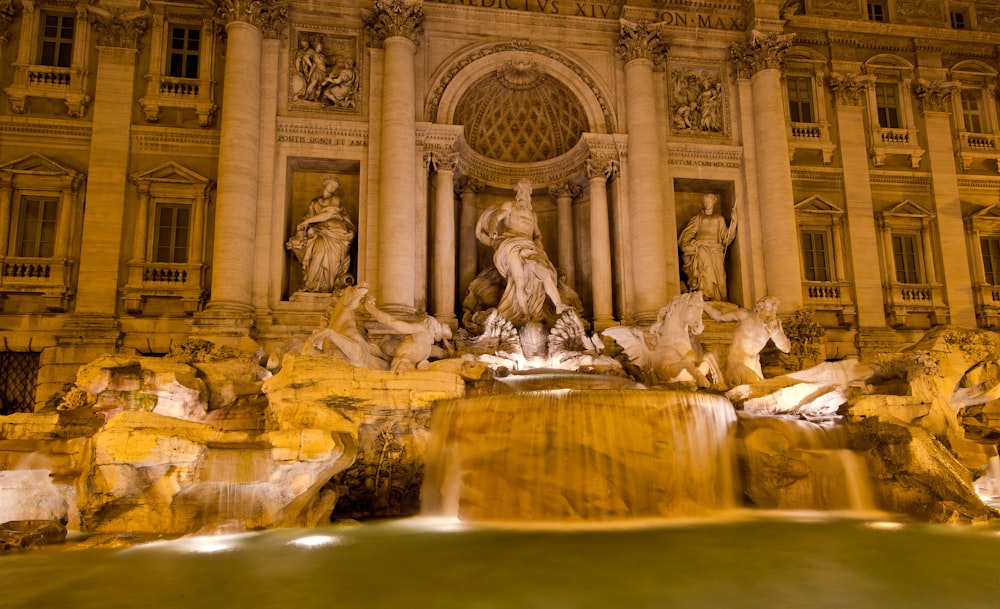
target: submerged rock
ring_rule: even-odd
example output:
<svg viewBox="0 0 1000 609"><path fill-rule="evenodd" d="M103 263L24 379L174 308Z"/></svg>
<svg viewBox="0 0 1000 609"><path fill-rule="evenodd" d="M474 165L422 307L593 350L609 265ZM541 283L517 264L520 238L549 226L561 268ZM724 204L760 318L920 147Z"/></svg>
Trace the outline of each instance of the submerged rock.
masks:
<svg viewBox="0 0 1000 609"><path fill-rule="evenodd" d="M0 523L0 552L15 550L35 549L43 546L63 543L66 539L67 533L66 527L60 522L49 520L22 520Z"/></svg>

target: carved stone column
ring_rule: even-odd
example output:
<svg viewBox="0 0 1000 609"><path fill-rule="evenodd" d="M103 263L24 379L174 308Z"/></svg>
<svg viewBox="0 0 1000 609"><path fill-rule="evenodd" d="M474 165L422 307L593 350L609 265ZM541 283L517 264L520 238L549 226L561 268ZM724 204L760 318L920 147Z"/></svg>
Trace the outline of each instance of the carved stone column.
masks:
<svg viewBox="0 0 1000 609"><path fill-rule="evenodd" d="M753 128L760 215L764 253L765 284L768 294L779 299L782 313L802 308L803 302L800 267L788 144L786 138L784 105L780 76L784 56L791 41L791 36L755 33L745 43L734 43L731 50L741 78L750 78L753 115Z"/></svg>
<svg viewBox="0 0 1000 609"><path fill-rule="evenodd" d="M94 26L98 51L98 61L92 117L91 151L86 190L86 211L83 221L75 313L88 316L114 316L118 299L119 265L122 251L124 203L128 179L127 171L130 145L130 129L138 43L147 25L147 18L142 15L127 16L120 10L108 11L91 6L90 17Z"/></svg>
<svg viewBox="0 0 1000 609"><path fill-rule="evenodd" d="M422 28L423 14L421 1L409 2L402 0L375 0L374 11L363 11L363 21L371 34L373 43L384 48L384 59L381 110L381 134L379 146L380 182L377 218L379 239L378 248L376 295L380 307L397 312L413 312L415 307L414 256L415 247L416 167L415 76L414 59L417 38Z"/></svg>
<svg viewBox="0 0 1000 609"><path fill-rule="evenodd" d="M482 191L483 187L479 181L464 175L458 182L456 189L460 197L459 264L459 291L460 299L464 299L470 283L477 276L478 252L478 242L475 235L475 228L478 219L477 206L477 194Z"/></svg>
<svg viewBox="0 0 1000 609"><path fill-rule="evenodd" d="M253 275L257 210L260 136L261 62L262 41L265 34L275 35L285 22L285 8L282 0L223 0L217 12L218 19L226 24L227 44L223 99L220 124L218 187L216 205L211 294L206 310L198 318L204 326L211 319L228 320L233 325L249 328L251 324ZM230 329L239 333L239 328Z"/></svg>
<svg viewBox="0 0 1000 609"><path fill-rule="evenodd" d="M592 158L587 161L586 169L590 187L590 236L592 287L592 303L594 327L599 330L615 325L612 294L613 281L612 277L611 242L607 185L607 181L612 178L618 168L613 161Z"/></svg>
<svg viewBox="0 0 1000 609"><path fill-rule="evenodd" d="M567 181L550 188L550 194L556 199L557 209L557 229L558 241L557 245L558 267L565 272L567 286L576 289L572 201L581 193L582 188Z"/></svg>
<svg viewBox="0 0 1000 609"><path fill-rule="evenodd" d="M974 327L976 323L973 293L969 288L972 282L966 250L955 158L950 111L955 106L952 97L957 87L955 83L919 79L914 88L924 117L928 149L927 153L932 179L932 188L936 211L938 251L943 269L945 289L951 324ZM924 251L924 257L929 270L933 271L934 251ZM927 276L930 283L934 280L934 275L929 272ZM931 231L925 230L929 242ZM928 242L924 250L930 250Z"/></svg>
<svg viewBox="0 0 1000 609"><path fill-rule="evenodd" d="M854 288L854 296L859 328L884 328L886 324L881 272L866 253L878 251L879 245L874 222L874 211L866 139L866 127L862 104L868 88L874 84L874 76L846 75L834 73L829 80L829 85L835 96L839 145L844 169L843 174L845 214L852 254L849 261Z"/></svg>
<svg viewBox="0 0 1000 609"><path fill-rule="evenodd" d="M455 313L455 276L456 258L455 235L455 192L454 175L457 159L455 152L434 152L428 155L429 166L435 173L435 200L433 210L433 233L431 279L431 290L432 315L441 323L457 328L457 319Z"/></svg>
<svg viewBox="0 0 1000 609"><path fill-rule="evenodd" d="M622 20L616 51L625 61L625 84L626 126L628 133L628 193L631 229L631 259L635 298L634 309L635 319L641 323L654 321L658 311L668 300L668 282L679 273L675 236L666 237L661 175L662 166L659 151L655 90L653 76L653 57L665 52L665 47L660 40L661 24L635 23Z"/></svg>

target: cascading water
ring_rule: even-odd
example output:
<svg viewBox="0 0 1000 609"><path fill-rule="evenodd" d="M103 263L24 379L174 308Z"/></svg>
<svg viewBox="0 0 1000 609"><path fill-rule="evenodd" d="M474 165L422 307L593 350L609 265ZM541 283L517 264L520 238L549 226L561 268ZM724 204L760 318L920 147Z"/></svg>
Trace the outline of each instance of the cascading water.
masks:
<svg viewBox="0 0 1000 609"><path fill-rule="evenodd" d="M464 520L559 521L698 516L733 508L734 496L731 437L736 418L729 400L709 393L616 390L578 391L555 390L451 400L436 404L422 496L423 513L455 515Z"/></svg>
<svg viewBox="0 0 1000 609"><path fill-rule="evenodd" d="M845 510L859 512L877 511L869 472L864 458L848 448L848 438L844 428L830 424L820 424L781 417L743 416L740 421L737 441L739 458L744 475L745 494L757 507L802 510Z"/></svg>

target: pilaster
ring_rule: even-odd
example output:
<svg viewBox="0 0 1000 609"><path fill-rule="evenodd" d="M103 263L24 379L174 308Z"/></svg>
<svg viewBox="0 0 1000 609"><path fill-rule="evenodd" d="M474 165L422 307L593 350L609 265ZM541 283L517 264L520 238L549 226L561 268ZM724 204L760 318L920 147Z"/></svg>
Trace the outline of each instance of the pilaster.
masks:
<svg viewBox="0 0 1000 609"><path fill-rule="evenodd" d="M233 332L244 337L251 327L254 255L259 188L262 43L265 32L273 34L284 26L285 6L281 0L222 0L216 13L219 21L225 24L228 41L224 77L224 91L220 127L219 161L212 271L211 297L205 311L196 317L196 329L212 335Z"/></svg>
<svg viewBox="0 0 1000 609"><path fill-rule="evenodd" d="M914 87L924 119L927 139L927 158L929 162L936 213L938 249L943 270L945 289L951 324L975 328L976 322L973 293L969 288L972 284L967 255L955 158L954 143L950 112L953 107L952 96L957 85L953 83L920 79ZM933 252L925 251L925 260L933 265Z"/></svg>
<svg viewBox="0 0 1000 609"><path fill-rule="evenodd" d="M613 313L613 288L610 228L607 183L617 172L617 163L610 160L591 157L586 164L586 172L590 187L590 236L593 315L595 329L599 330L615 325Z"/></svg>
<svg viewBox="0 0 1000 609"><path fill-rule="evenodd" d="M94 24L98 45L98 62L93 110L91 149L86 190L86 211L83 220L76 312L78 316L113 316L116 311L124 231L124 203L128 181L127 169L129 157L131 116L138 44L147 22L145 15L126 14L119 10L106 11L97 7L90 7L90 16Z"/></svg>
<svg viewBox="0 0 1000 609"><path fill-rule="evenodd" d="M377 217L379 239L378 246L378 278L375 286L376 296L381 307L393 312L413 313L416 301L414 253L417 241L415 212L416 202L416 132L415 109L416 99L414 58L418 36L422 29L423 16L422 1L406 2L402 0L376 0L374 10L364 10L361 15L375 45L384 48L384 64L381 109L381 135L379 145L379 163L381 171Z"/></svg>
<svg viewBox="0 0 1000 609"><path fill-rule="evenodd" d="M455 182L454 178L458 155L452 152L442 152L436 151L427 154L428 167L435 172L435 198L433 210L431 285L432 315L440 322L457 329L457 318L455 314L455 269L456 265L455 224Z"/></svg>
<svg viewBox="0 0 1000 609"><path fill-rule="evenodd" d="M782 312L791 312L803 306L797 230L795 219L790 157L785 128L784 102L781 88L780 73L792 36L754 32L744 43L733 43L731 50L740 78L750 78L754 143L761 224L764 228L761 241L767 255L764 260L766 288L769 295L778 298Z"/></svg>
<svg viewBox="0 0 1000 609"><path fill-rule="evenodd" d="M855 303L858 313L858 326L862 328L880 328L886 325L881 273L877 264L872 264L871 253L878 251L879 245L874 222L874 210L865 133L866 129L862 103L866 96L866 91L874 81L874 76L853 74L847 75L835 73L830 76L828 84L835 97L836 105L839 147L842 155L845 213L851 255L849 261L854 288Z"/></svg>
<svg viewBox="0 0 1000 609"><path fill-rule="evenodd" d="M655 88L653 78L654 59L666 53L666 45L660 40L662 24L636 23L622 19L616 50L624 60L625 82L626 128L629 136L627 162L630 168L627 172L631 233L632 272L635 289L634 315L637 322L653 322L659 309L667 303L669 278L678 275L677 249L673 237L666 239L665 220L662 197L661 161L659 151Z"/></svg>
<svg viewBox="0 0 1000 609"><path fill-rule="evenodd" d="M563 182L550 187L550 194L556 199L557 213L557 230L558 240L557 247L558 267L564 272L567 285L576 290L575 260L573 209L573 201L582 192L582 188L569 182Z"/></svg>

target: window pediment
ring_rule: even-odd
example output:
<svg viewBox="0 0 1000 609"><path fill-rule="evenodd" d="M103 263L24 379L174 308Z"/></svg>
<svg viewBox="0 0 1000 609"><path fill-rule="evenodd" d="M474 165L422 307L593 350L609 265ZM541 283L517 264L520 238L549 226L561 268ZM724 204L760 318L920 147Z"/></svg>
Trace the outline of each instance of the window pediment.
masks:
<svg viewBox="0 0 1000 609"><path fill-rule="evenodd" d="M820 196L815 195L796 204L795 209L797 213L825 214L829 215L840 216L844 213L843 209Z"/></svg>
<svg viewBox="0 0 1000 609"><path fill-rule="evenodd" d="M922 206L910 200L905 200L880 213L881 216L887 219L893 218L904 219L932 219L936 215Z"/></svg>

